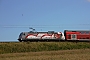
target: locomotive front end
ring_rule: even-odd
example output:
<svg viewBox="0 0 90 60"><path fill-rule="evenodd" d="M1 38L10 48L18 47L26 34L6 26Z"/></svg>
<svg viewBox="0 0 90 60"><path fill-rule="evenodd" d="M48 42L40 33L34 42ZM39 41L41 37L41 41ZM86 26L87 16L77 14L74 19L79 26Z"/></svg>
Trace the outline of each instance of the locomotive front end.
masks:
<svg viewBox="0 0 90 60"><path fill-rule="evenodd" d="M24 33L21 32L18 38L18 39L21 43L22 39L22 34Z"/></svg>
<svg viewBox="0 0 90 60"><path fill-rule="evenodd" d="M24 37L26 37L26 33L25 32L21 32L18 39L21 43L23 41L27 38Z"/></svg>

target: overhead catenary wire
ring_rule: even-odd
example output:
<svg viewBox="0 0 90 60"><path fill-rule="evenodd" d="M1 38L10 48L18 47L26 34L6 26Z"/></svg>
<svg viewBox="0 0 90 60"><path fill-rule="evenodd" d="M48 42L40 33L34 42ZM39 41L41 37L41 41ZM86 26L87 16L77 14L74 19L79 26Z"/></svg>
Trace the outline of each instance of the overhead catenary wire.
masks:
<svg viewBox="0 0 90 60"><path fill-rule="evenodd" d="M67 27L89 27L90 25L90 24L60 24L58 25L0 25L0 28L28 28L32 27L37 28L54 28Z"/></svg>
<svg viewBox="0 0 90 60"><path fill-rule="evenodd" d="M22 29L22 28L26 29L30 28L41 29L49 29L47 28L52 29L66 29L70 28L75 29L90 29L90 24L63 24L53 25L55 24L51 25L51 24L46 25L42 24L44 25L37 24L39 25L0 25L0 28L4 29L8 29L6 28L10 29L14 28L15 30L17 28Z"/></svg>

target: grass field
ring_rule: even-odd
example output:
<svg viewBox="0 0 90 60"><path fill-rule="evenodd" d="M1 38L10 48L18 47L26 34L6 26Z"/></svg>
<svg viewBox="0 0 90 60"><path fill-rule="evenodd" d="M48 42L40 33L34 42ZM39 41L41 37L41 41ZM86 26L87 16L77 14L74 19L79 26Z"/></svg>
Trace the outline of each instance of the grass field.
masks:
<svg viewBox="0 0 90 60"><path fill-rule="evenodd" d="M90 49L90 43L88 42L77 42L79 43L73 42L20 42L16 43L12 42L13 43L8 42L10 43L0 43L0 54L13 53L18 53L29 52L33 52L46 51L51 51L64 50L68 50L81 49Z"/></svg>
<svg viewBox="0 0 90 60"><path fill-rule="evenodd" d="M9 42L7 43L0 43L0 60L90 60L90 42L77 42L79 43L73 42L15 42L17 43L13 42Z"/></svg>
<svg viewBox="0 0 90 60"><path fill-rule="evenodd" d="M73 50L66 50L52 51L47 51L37 52L33 52L19 53L12 53L4 54L0 54L0 60L90 60L90 49L75 49Z"/></svg>

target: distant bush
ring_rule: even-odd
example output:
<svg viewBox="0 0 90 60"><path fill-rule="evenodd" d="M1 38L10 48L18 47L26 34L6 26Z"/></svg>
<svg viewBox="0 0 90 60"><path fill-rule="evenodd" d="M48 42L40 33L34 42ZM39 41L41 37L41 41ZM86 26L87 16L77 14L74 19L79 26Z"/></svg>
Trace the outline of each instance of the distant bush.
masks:
<svg viewBox="0 0 90 60"><path fill-rule="evenodd" d="M20 42L16 43L0 43L0 54L9 53L14 53L27 52L32 52L43 51L47 51L60 50L66 50L79 49L88 49L86 48L90 49L90 43L84 42L77 42L79 43L71 42Z"/></svg>

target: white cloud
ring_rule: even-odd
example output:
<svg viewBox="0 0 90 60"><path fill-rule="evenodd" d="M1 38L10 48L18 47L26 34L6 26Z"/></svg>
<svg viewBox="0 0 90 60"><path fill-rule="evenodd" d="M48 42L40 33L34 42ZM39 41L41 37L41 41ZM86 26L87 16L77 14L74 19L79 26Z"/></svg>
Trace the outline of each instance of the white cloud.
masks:
<svg viewBox="0 0 90 60"><path fill-rule="evenodd" d="M90 2L90 0L86 0L89 2Z"/></svg>

